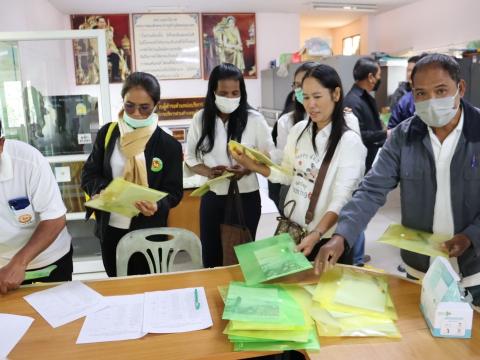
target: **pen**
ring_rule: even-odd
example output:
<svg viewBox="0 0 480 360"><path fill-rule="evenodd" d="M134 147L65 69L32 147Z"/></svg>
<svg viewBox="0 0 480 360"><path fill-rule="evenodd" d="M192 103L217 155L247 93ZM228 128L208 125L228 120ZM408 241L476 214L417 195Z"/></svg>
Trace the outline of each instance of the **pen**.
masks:
<svg viewBox="0 0 480 360"><path fill-rule="evenodd" d="M198 290L199 289L195 288L194 293L194 299L195 309L198 310L200 309L200 303L198 299Z"/></svg>

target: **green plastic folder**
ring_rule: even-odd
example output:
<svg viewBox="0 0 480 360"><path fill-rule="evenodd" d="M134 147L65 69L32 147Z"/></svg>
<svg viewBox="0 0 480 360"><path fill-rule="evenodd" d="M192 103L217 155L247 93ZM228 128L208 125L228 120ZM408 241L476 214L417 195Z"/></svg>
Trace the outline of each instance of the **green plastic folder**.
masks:
<svg viewBox="0 0 480 360"><path fill-rule="evenodd" d="M312 268L312 265L302 253L298 252L294 252L295 247L295 243L288 233L284 233L273 237L239 245L234 248L234 249L247 285L252 285Z"/></svg>
<svg viewBox="0 0 480 360"><path fill-rule="evenodd" d="M411 229L398 224L392 224L387 229L383 235L378 240L378 242L389 244L402 249L429 256L434 257L438 256L447 257L449 256L441 247L442 243L452 238L449 236L438 234L434 234L418 230Z"/></svg>
<svg viewBox="0 0 480 360"><path fill-rule="evenodd" d="M239 150L244 152L248 156L252 159L260 163L270 167L273 167L283 172L288 172L284 168L274 163L268 156L257 150L248 147L231 139L228 144L228 145L231 150Z"/></svg>
<svg viewBox="0 0 480 360"><path fill-rule="evenodd" d="M85 206L104 211L113 213L117 213L125 216L131 218L139 214L140 212L134 205L136 201L144 201L157 202L169 194L132 183L120 178L115 178L98 197L85 203Z"/></svg>
<svg viewBox="0 0 480 360"><path fill-rule="evenodd" d="M222 175L213 179L209 180L202 185L191 193L190 196L198 196L200 197L204 195L209 191L211 186L214 184L218 183L229 178L233 176L235 174L228 172L224 172Z"/></svg>
<svg viewBox="0 0 480 360"><path fill-rule="evenodd" d="M223 319L247 322L293 325L302 326L305 324L304 314L300 305L289 295L287 291L280 286L276 285L264 285L248 286L245 284L237 282L231 282L228 291L223 315Z"/></svg>
<svg viewBox="0 0 480 360"><path fill-rule="evenodd" d="M310 350L319 350L320 346L316 332L314 328L310 332L309 337L307 342L281 341L273 341L269 342L265 341L254 342L250 341L240 342L234 342L234 351L278 351L297 350L301 349Z"/></svg>
<svg viewBox="0 0 480 360"><path fill-rule="evenodd" d="M57 268L57 265L51 265L49 266L38 270L34 270L26 271L24 280L34 280L48 277L51 273L51 272Z"/></svg>

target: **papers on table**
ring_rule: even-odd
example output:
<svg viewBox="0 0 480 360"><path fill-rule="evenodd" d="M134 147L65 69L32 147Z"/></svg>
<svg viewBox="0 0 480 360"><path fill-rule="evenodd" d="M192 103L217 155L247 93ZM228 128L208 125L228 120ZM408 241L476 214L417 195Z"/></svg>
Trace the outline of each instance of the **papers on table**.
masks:
<svg viewBox="0 0 480 360"><path fill-rule="evenodd" d="M389 244L402 249L429 256L434 257L439 256L448 257L447 252L441 248L442 243L450 239L452 237L439 234L434 234L405 227L399 224L392 224L387 229L383 235L378 240L378 242Z"/></svg>
<svg viewBox="0 0 480 360"><path fill-rule="evenodd" d="M201 186L195 190L189 195L191 196L202 196L207 193L212 185L227 179L233 176L234 174L230 172L225 171L222 175L215 178L207 181Z"/></svg>
<svg viewBox="0 0 480 360"><path fill-rule="evenodd" d="M6 358L11 351L24 335L34 320L34 319L30 317L7 314L0 313L0 359Z"/></svg>
<svg viewBox="0 0 480 360"><path fill-rule="evenodd" d="M287 172L282 167L274 163L268 156L257 150L248 147L233 140L230 140L228 144L229 148L234 151L237 150L243 151L246 155L260 163L270 167L273 167L283 172Z"/></svg>
<svg viewBox="0 0 480 360"><path fill-rule="evenodd" d="M165 291L149 292L145 293L145 299L143 319L143 331L151 333L172 333L192 331L208 328L213 324L208 305L204 289L203 287L195 288L178 289Z"/></svg>
<svg viewBox="0 0 480 360"><path fill-rule="evenodd" d="M169 194L146 187L129 182L121 178L115 178L97 198L86 202L85 206L104 211L117 213L125 216L131 218L135 216L141 212L133 205L137 201L144 201L157 202Z"/></svg>
<svg viewBox="0 0 480 360"><path fill-rule="evenodd" d="M77 281L65 283L56 287L52 288L25 296L24 298L51 326L55 328L85 316L106 307L103 296L82 283Z"/></svg>
<svg viewBox="0 0 480 360"><path fill-rule="evenodd" d="M147 333L142 331L143 322L144 294L105 297L105 303L107 307L94 313L88 315L86 318L76 344L137 339L142 337Z"/></svg>

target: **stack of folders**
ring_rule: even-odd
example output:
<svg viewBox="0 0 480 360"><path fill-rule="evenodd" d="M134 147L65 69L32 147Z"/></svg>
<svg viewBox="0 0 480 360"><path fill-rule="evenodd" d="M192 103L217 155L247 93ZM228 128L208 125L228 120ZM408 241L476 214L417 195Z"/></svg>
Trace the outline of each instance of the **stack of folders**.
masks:
<svg viewBox="0 0 480 360"><path fill-rule="evenodd" d="M393 302L390 295L386 275L376 272L370 272L350 267L341 267L337 266L323 275L313 293L313 301L310 313L316 324L319 336L337 337L344 336L375 336L395 338L400 338L401 336L395 324L397 316Z"/></svg>
<svg viewBox="0 0 480 360"><path fill-rule="evenodd" d="M303 254L294 252L295 245L288 233L235 247L235 251L245 278L245 283L233 282L226 288L220 289L225 303L223 319L230 320L224 331L228 338L234 345L234 351L279 351L301 349L315 350L320 349L314 323L309 314L309 306L311 302L311 295L301 287L296 285L260 284L262 282L312 268L312 266Z"/></svg>

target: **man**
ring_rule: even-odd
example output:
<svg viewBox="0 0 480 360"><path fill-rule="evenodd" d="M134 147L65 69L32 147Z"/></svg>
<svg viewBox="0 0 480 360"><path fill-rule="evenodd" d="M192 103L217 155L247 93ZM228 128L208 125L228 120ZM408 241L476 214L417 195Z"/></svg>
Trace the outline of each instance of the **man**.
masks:
<svg viewBox="0 0 480 360"><path fill-rule="evenodd" d="M413 116L415 112L415 108L413 95L411 87L411 74L414 67L417 62L427 54L424 53L417 56L413 56L408 59L407 72L407 82L404 82L404 91L399 91L400 87L396 90L392 96L390 107L391 111L391 116L388 123L387 128L391 129L398 125L401 122Z"/></svg>
<svg viewBox="0 0 480 360"><path fill-rule="evenodd" d="M377 62L371 58L367 57L362 57L354 64L353 75L355 82L351 89L344 99L344 106L350 108L358 119L359 123L362 140L368 151L366 161L366 173L370 170L374 159L378 150L383 144L387 137L387 132L382 125L375 99L369 93L377 90L380 84L381 78L381 69Z"/></svg>
<svg viewBox="0 0 480 360"><path fill-rule="evenodd" d="M2 125L0 120L0 276L0 293L4 294L24 283L25 274L26 270L37 270L52 265L57 266L48 276L37 279L43 282L66 281L71 280L73 271L71 238L66 228L65 214L66 209L61 198L59 189L48 162L36 149L25 143L14 140L6 140L2 132Z"/></svg>
<svg viewBox="0 0 480 360"><path fill-rule="evenodd" d="M480 305L480 262L477 258L480 254L480 111L462 99L465 91L465 81L460 79L460 69L458 63L450 56L439 54L431 54L419 60L412 73L413 92L417 114L396 127L381 152L374 166L364 179L350 202L342 209L334 236L320 251L316 260L317 272L324 271L334 264L344 250L345 244L351 245L380 207L385 203L387 194L400 183L402 224L407 227L452 236L444 245L453 263L458 260L459 272L463 277L463 285L472 293L475 305ZM429 267L430 257L402 250L401 255L410 276L421 277Z"/></svg>

